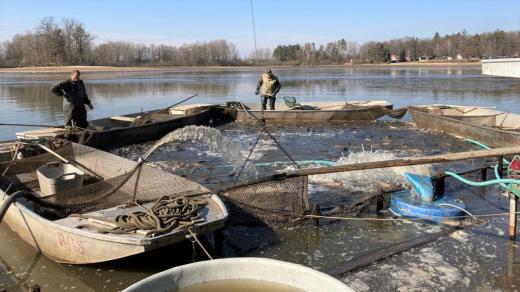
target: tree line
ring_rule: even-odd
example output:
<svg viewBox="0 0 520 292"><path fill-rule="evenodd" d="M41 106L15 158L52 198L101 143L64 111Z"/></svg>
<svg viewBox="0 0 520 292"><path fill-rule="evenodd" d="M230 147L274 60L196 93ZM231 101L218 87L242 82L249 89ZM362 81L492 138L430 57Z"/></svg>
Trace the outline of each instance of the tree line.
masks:
<svg viewBox="0 0 520 292"><path fill-rule="evenodd" d="M520 31L506 32L501 30L471 35L464 31L449 35L441 36L438 32L431 38L406 37L382 42L371 41L361 44L343 39L322 45L312 43L279 45L272 50L268 48L262 48L252 53L247 57L241 58L238 50L234 44L225 40L215 40L207 42L199 42L177 46L158 44L146 45L132 42L112 41L95 45L95 36L88 32L83 24L72 19L64 19L58 23L52 16L42 19L34 31L16 35L11 39L0 44L0 67L11 67L65 65L149 66L189 66L272 65L280 64L297 65L311 65L357 63L378 63L391 61L415 61L421 58L447 60L458 58L471 59L510 57L520 57Z"/></svg>
<svg viewBox="0 0 520 292"><path fill-rule="evenodd" d="M382 42L370 41L360 45L355 42L348 42L343 39L317 47L314 43L286 45L278 45L273 51L273 61L286 64L301 65L360 63L380 63L390 61L393 54L395 61L416 61L422 58L429 60L435 59L444 61L453 59L474 60L489 58L520 57L520 31L508 32L497 30L492 32L470 35L465 30L456 34L446 35L442 37L437 33L431 38L406 37Z"/></svg>
<svg viewBox="0 0 520 292"><path fill-rule="evenodd" d="M235 45L225 40L215 40L207 42L198 42L181 46L159 45L146 45L137 43L118 41L112 41L96 45L94 43L95 38L91 33L87 32L84 25L72 19L65 19L59 24L52 16L41 20L33 32L15 35L11 40L3 42L0 46L0 66L5 67L80 65L135 66L159 66L163 65L174 66L201 66L224 65L239 65L243 62Z"/></svg>

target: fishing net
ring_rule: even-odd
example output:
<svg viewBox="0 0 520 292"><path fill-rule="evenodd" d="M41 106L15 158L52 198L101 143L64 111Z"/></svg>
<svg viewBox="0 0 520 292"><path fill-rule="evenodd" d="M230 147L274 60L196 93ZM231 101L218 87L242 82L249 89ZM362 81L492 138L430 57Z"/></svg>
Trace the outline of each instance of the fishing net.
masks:
<svg viewBox="0 0 520 292"><path fill-rule="evenodd" d="M309 208L308 195L308 180L307 176L271 180L263 182L247 184L231 188L221 193L230 208L231 214L231 220L238 223L257 222L261 222L270 225L284 226L296 224L303 216Z"/></svg>
<svg viewBox="0 0 520 292"><path fill-rule="evenodd" d="M124 204L130 201L146 202L153 201L163 196L180 195L192 196L198 194L208 193L207 189L195 183L181 177L172 175L150 166L137 163L85 146L71 143L57 150L55 153L68 160L86 174L83 186L43 197L37 203L42 206L59 211L64 216L74 213L83 213L110 208ZM45 154L5 163L0 163L0 172L5 173L0 179L0 187L10 193L19 190L28 190L39 191L39 186L36 171L39 167L51 162L55 162L59 160L54 154Z"/></svg>
<svg viewBox="0 0 520 292"><path fill-rule="evenodd" d="M175 141L185 141L194 139L205 140L210 150L225 149L225 158L237 167L243 168L247 162L243 156L230 153L240 153L241 149L220 135L217 130L205 127L186 127L167 135L153 145L141 158L138 163L79 144L69 143L56 150L54 154L49 153L0 164L0 187L10 193L20 190L40 191L36 171L41 166L61 160L68 160L85 174L83 186L40 198L35 203L52 216L65 217L71 214L83 214L119 206L124 206L136 201L142 203L155 201L164 196L195 196L212 193L208 189L185 178L167 173L157 168L144 164L144 160L161 145ZM296 177L256 183L241 183L234 187L220 192L230 208L233 220L242 221L258 221L271 225L291 225L303 216L308 208L307 177ZM253 165L244 170L244 177L253 177L257 174Z"/></svg>

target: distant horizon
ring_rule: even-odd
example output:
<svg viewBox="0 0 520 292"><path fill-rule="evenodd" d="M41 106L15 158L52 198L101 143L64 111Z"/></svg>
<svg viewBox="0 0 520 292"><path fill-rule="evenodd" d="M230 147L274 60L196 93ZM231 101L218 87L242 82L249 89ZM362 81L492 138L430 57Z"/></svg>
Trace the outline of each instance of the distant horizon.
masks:
<svg viewBox="0 0 520 292"><path fill-rule="evenodd" d="M405 37L432 38L437 31L441 36L466 31L470 34L498 31L520 31L520 1L502 0L498 6L495 1L459 1L455 3L445 0L430 4L401 0L388 5L386 1L372 1L368 3L341 1L327 1L318 5L310 0L277 2L270 0L258 1L253 1L258 48L274 49L277 45L313 42L319 45L344 38L361 44L370 41L386 41ZM241 56L246 56L254 51L254 44L250 1L234 1L218 2L203 0L194 3L163 1L151 1L144 4L137 1L92 1L72 4L67 1L14 1L0 0L0 41L10 40L15 35L33 31L41 19L50 16L60 23L63 18L72 18L84 24L87 30L96 36L94 43L99 44L111 41L124 41L147 44L163 44L177 46L188 43L225 39L237 46Z"/></svg>

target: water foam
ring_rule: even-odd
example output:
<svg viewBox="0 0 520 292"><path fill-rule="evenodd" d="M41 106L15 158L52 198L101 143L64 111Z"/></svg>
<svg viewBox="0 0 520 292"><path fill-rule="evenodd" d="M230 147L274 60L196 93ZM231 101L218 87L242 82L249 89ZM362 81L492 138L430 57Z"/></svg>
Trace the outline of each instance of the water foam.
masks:
<svg viewBox="0 0 520 292"><path fill-rule="evenodd" d="M246 160L243 149L237 144L225 136L217 129L204 126L187 126L169 133L151 147L144 156L146 157L162 145L174 142L188 142L197 141L207 146L210 153L215 153L219 155L227 162L232 165L235 171L239 171ZM248 178L256 176L258 173L253 163L249 162L244 168L243 173L243 178Z"/></svg>
<svg viewBox="0 0 520 292"><path fill-rule="evenodd" d="M322 175L316 175L310 176L310 183L316 183L338 185L349 191L375 192L380 190L380 183L402 184L406 182L400 171L398 171L394 168L381 168L368 170L326 174ZM340 157L333 165L346 165L396 159L396 154L391 152L378 150L375 151L371 150L364 150L360 152L352 152L345 156Z"/></svg>

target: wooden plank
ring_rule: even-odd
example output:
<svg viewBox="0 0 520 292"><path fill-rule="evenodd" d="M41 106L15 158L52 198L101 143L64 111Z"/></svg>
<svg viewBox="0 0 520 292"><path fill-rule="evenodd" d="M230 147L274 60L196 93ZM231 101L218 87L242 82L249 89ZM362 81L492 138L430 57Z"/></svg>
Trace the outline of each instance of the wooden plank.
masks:
<svg viewBox="0 0 520 292"><path fill-rule="evenodd" d="M335 166L309 169L303 169L285 173L285 175L289 177L296 176L301 176L323 174L338 172L344 172L360 170L406 166L424 164L448 162L473 159L497 156L514 155L520 153L520 146L514 146L510 147L506 147L484 150L469 151L463 152L421 157L413 157L390 160L373 162L352 164ZM278 176L283 177L283 173Z"/></svg>
<svg viewBox="0 0 520 292"><path fill-rule="evenodd" d="M63 128L59 128L55 127L53 128L49 128L32 130L28 131L16 132L15 134L18 140L32 140L36 139L52 137L56 137L65 133L66 130Z"/></svg>
<svg viewBox="0 0 520 292"><path fill-rule="evenodd" d="M359 256L328 269L324 272L335 277L343 275L351 271L368 265L372 263L421 245L435 240L441 237L446 236L460 229L450 228L436 233L426 234L411 240L407 240L387 247L365 253Z"/></svg>
<svg viewBox="0 0 520 292"><path fill-rule="evenodd" d="M109 118L112 120L127 122L134 122L136 118L134 117L117 116L113 116Z"/></svg>

